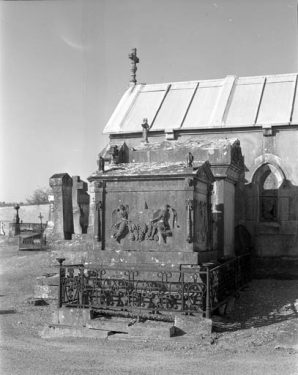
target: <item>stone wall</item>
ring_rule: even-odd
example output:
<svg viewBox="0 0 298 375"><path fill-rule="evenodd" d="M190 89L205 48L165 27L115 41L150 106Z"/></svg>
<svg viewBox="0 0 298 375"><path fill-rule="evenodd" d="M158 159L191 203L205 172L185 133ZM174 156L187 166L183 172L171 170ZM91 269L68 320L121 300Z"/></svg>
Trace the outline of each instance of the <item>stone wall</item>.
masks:
<svg viewBox="0 0 298 375"><path fill-rule="evenodd" d="M20 206L19 213L20 220L24 223L40 223L40 217L39 219L40 212L43 217L42 221L45 223L49 220L49 216L50 204L44 204L42 205L28 205ZM3 222L5 235L9 235L9 224L13 222L14 217L16 213L16 211L13 206L8 207L0 207L0 235L4 235L3 231L1 230Z"/></svg>

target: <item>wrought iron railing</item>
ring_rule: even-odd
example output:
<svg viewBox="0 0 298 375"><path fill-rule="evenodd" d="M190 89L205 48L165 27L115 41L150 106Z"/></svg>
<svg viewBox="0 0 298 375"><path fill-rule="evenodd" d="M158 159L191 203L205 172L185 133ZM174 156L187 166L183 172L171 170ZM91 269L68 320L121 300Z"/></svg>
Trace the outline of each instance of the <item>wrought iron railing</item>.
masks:
<svg viewBox="0 0 298 375"><path fill-rule="evenodd" d="M46 224L30 223L20 223L18 224L14 223L18 229L15 234L18 234L19 238L19 250L44 250L46 246L46 237L44 236L44 232L46 228Z"/></svg>
<svg viewBox="0 0 298 375"><path fill-rule="evenodd" d="M40 233L45 231L47 224L31 223L21 223L16 225L20 226L19 227L20 234L25 233Z"/></svg>
<svg viewBox="0 0 298 375"><path fill-rule="evenodd" d="M209 273L210 303L210 312L215 310L222 305L226 303L226 301L238 291L246 285L252 280L252 259L251 252L234 258L219 265L215 267L210 268Z"/></svg>
<svg viewBox="0 0 298 375"><path fill-rule="evenodd" d="M187 265L181 265L180 271L175 271L161 267L153 269L145 265L126 265L115 267L105 266L63 265L64 259L59 258L60 268L60 276L58 300L58 307L64 306L79 307L88 307L101 310L144 311L167 313L183 312L190 314L201 314L209 318L213 311L226 301L232 295L251 280L251 255L247 254L238 257L217 266L211 263L199 266Z"/></svg>
<svg viewBox="0 0 298 375"><path fill-rule="evenodd" d="M42 233L33 233L35 234L25 235L20 235L19 238L19 250L45 250L47 244L46 237L42 235L44 234Z"/></svg>

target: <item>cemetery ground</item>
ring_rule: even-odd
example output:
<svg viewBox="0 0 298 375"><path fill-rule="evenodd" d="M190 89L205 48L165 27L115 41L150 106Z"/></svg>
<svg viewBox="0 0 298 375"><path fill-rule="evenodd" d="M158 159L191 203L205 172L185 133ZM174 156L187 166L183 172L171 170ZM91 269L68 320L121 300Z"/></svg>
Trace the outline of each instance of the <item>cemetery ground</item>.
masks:
<svg viewBox="0 0 298 375"><path fill-rule="evenodd" d="M198 342L191 342L175 339L161 341L140 339L132 340L110 336L105 339L83 338L60 338L44 339L40 337L40 333L51 320L56 307L56 301L49 301L46 305L36 306L30 302L33 296L36 277L57 271L48 265L48 252L19 252L16 247L3 242L0 245L1 269L0 284L1 364L1 374L41 374L45 375L56 374L205 374L260 374L271 375L284 373L289 375L298 373L298 280L255 280L244 290L240 294L240 298L235 301L234 310L227 317L214 317L214 333Z"/></svg>

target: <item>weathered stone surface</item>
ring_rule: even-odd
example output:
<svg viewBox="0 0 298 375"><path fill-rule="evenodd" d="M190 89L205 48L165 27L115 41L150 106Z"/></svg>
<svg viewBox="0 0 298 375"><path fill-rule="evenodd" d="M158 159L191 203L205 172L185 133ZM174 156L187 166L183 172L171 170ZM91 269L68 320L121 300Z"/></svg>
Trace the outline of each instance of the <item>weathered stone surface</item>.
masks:
<svg viewBox="0 0 298 375"><path fill-rule="evenodd" d="M171 323L158 322L150 321L146 321L142 323L136 323L128 327L128 334L131 336L144 337L148 337L152 339L154 338L157 339L157 338L162 339L168 338L170 337L170 333L173 326L173 324Z"/></svg>
<svg viewBox="0 0 298 375"><path fill-rule="evenodd" d="M183 315L176 315L175 317L175 321L174 326L180 330L187 334L194 335L210 335L212 330L212 320L210 319L200 317L196 317Z"/></svg>
<svg viewBox="0 0 298 375"><path fill-rule="evenodd" d="M52 338L69 337L79 338L79 337L99 339L104 339L108 337L108 331L88 329L84 327L67 326L57 325L50 325L42 330L40 333L41 338L48 339Z"/></svg>
<svg viewBox="0 0 298 375"><path fill-rule="evenodd" d="M84 308L81 309L77 308L63 307L56 310L52 315L52 323L73 326L86 326L86 325L90 320L90 309Z"/></svg>
<svg viewBox="0 0 298 375"><path fill-rule="evenodd" d="M101 243L101 248L107 250L134 250L142 253L148 251L165 252L172 251L173 263L178 263L175 259L175 253L182 252L207 251L210 247L210 213L210 186L213 181L213 177L208 163L199 163L195 168L186 168L184 162L160 163L151 163L130 163L112 166L107 169L104 174L93 174L89 179L94 185L94 195L92 199L96 203L92 206L94 235Z"/></svg>
<svg viewBox="0 0 298 375"><path fill-rule="evenodd" d="M54 206L53 210L54 222L54 234L55 238L60 239L71 239L72 234L74 233L73 224L72 192L72 187L73 183L71 177L66 173L54 174L50 179L50 185L53 191L54 197Z"/></svg>
<svg viewBox="0 0 298 375"><path fill-rule="evenodd" d="M58 299L58 286L54 285L35 285L34 292L34 298L49 299Z"/></svg>
<svg viewBox="0 0 298 375"><path fill-rule="evenodd" d="M30 298L27 300L28 304L30 304L36 306L45 306L49 304L43 299L41 298Z"/></svg>
<svg viewBox="0 0 298 375"><path fill-rule="evenodd" d="M88 184L81 180L79 176L73 176L72 178L73 182L72 193L73 218L74 224L74 233L79 234L83 233L87 233L89 213L89 204L90 198L87 192L88 190Z"/></svg>
<svg viewBox="0 0 298 375"><path fill-rule="evenodd" d="M120 320L116 318L113 318L109 319L96 319L89 321L86 325L87 328L92 329L99 329L103 330L121 332L128 333L129 329L129 325L128 325L131 320L132 319L124 319Z"/></svg>
<svg viewBox="0 0 298 375"><path fill-rule="evenodd" d="M57 273L53 274L50 274L41 276L36 278L36 285L43 285L58 286L59 284L59 274Z"/></svg>

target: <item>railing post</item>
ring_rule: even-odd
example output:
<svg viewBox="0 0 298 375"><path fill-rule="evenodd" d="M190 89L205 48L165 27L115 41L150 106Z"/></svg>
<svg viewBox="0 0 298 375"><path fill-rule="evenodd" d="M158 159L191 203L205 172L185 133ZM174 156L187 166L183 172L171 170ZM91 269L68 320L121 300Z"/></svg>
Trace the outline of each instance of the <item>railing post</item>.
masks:
<svg viewBox="0 0 298 375"><path fill-rule="evenodd" d="M210 319L211 317L210 300L210 271L208 265L207 268L207 283L206 288L207 286L206 295L206 318Z"/></svg>
<svg viewBox="0 0 298 375"><path fill-rule="evenodd" d="M83 305L83 301L84 302L83 298L84 294L84 265L80 265L79 269L80 271L80 284L81 288L80 289L79 300L79 304L82 309Z"/></svg>
<svg viewBox="0 0 298 375"><path fill-rule="evenodd" d="M182 288L182 310L183 312L185 308L185 304L184 291L184 274L183 270L180 270L181 272Z"/></svg>
<svg viewBox="0 0 298 375"><path fill-rule="evenodd" d="M57 304L58 310L61 306L62 308L62 292L63 294L62 287L62 279L65 275L65 269L63 267L63 263L65 260L65 258L56 258L56 259L59 263L60 264L59 269L59 279L58 296L58 306Z"/></svg>

